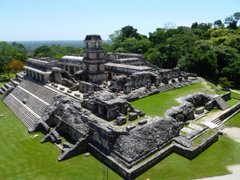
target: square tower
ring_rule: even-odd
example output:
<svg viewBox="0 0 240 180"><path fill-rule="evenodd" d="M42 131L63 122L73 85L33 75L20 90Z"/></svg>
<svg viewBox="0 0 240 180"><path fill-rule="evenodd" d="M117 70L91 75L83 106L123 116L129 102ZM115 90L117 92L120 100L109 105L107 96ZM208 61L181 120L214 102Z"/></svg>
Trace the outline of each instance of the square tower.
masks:
<svg viewBox="0 0 240 180"><path fill-rule="evenodd" d="M85 44L83 54L83 69L85 73L86 77L86 81L87 81L95 83L100 83L106 79L105 68L104 52L102 46L102 40L100 35L87 35L84 41Z"/></svg>

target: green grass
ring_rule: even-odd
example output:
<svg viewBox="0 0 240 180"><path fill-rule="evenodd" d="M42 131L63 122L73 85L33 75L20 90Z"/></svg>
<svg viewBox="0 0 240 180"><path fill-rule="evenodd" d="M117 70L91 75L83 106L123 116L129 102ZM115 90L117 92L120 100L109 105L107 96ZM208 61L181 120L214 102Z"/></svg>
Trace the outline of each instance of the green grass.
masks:
<svg viewBox="0 0 240 180"><path fill-rule="evenodd" d="M238 90L234 90L232 91L231 92L231 98L235 99L240 100L240 91Z"/></svg>
<svg viewBox="0 0 240 180"><path fill-rule="evenodd" d="M213 176L218 176L228 174L230 174L226 167L229 165L238 164L240 163L240 144L232 140L226 136L220 136L219 141L215 143L210 147L194 159L193 160L189 160L175 153L169 156L143 174L137 179L144 180L148 178L152 180L156 180L160 179L167 180L171 179L175 180L175 179L179 180L183 179L184 180L208 177Z"/></svg>
<svg viewBox="0 0 240 180"><path fill-rule="evenodd" d="M239 127L240 129L240 113L238 114L232 118L228 120L225 124L227 127Z"/></svg>
<svg viewBox="0 0 240 180"><path fill-rule="evenodd" d="M131 103L134 106L138 109L142 110L147 114L145 115L154 116L163 116L167 109L169 109L173 106L176 106L180 104L176 101L176 98L188 95L195 92L203 92L207 94L211 94L216 93L216 87L213 89L206 88L206 86L202 83L204 82L200 82L195 84L183 87L183 88L173 90L162 93L157 94L138 100L135 101Z"/></svg>
<svg viewBox="0 0 240 180"><path fill-rule="evenodd" d="M203 140L209 137L214 134L215 134L215 131L211 129L209 129L209 130L195 139L194 138L193 147L194 147L200 144L200 142L201 144Z"/></svg>
<svg viewBox="0 0 240 180"><path fill-rule="evenodd" d="M0 87L5 83L9 81L8 76L3 75L5 74L0 74ZM17 75L15 73L10 73L10 78L13 78Z"/></svg>
<svg viewBox="0 0 240 180"><path fill-rule="evenodd" d="M240 102L239 100L235 99L229 99L231 100L227 101L227 104L231 107L235 105Z"/></svg>
<svg viewBox="0 0 240 180"><path fill-rule="evenodd" d="M43 136L40 132L39 137L33 138L33 134L29 134L26 129L12 112L0 101L0 114L5 116L0 118L0 179L8 179L6 178L15 179L97 179L102 180L104 175L104 165L92 156L86 157L83 155L78 156L62 162L58 162L57 159L61 153L59 149L55 146L50 143L41 144L40 141ZM113 171L109 170L109 179L122 179L117 175Z"/></svg>

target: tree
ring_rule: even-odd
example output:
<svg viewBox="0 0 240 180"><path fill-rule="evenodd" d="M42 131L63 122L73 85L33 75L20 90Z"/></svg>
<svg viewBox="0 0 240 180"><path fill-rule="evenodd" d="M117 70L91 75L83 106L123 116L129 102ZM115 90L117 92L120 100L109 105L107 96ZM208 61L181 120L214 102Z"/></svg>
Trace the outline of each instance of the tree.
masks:
<svg viewBox="0 0 240 180"><path fill-rule="evenodd" d="M50 47L46 45L42 46L41 46L34 50L34 56L45 57L52 57L52 55Z"/></svg>
<svg viewBox="0 0 240 180"><path fill-rule="evenodd" d="M10 74L7 68L7 64L12 60L14 52L14 50L12 46L6 42L0 42L0 68L1 72L2 72L9 77L7 78L10 79Z"/></svg>
<svg viewBox="0 0 240 180"><path fill-rule="evenodd" d="M13 60L7 64L7 68L11 71L15 72L16 73L23 70L24 63L22 61L18 60Z"/></svg>
<svg viewBox="0 0 240 180"><path fill-rule="evenodd" d="M215 26L213 27L217 29L218 28L223 28L224 26L223 22L221 20L217 20L213 22L215 23L213 25Z"/></svg>
<svg viewBox="0 0 240 180"><path fill-rule="evenodd" d="M150 47L151 43L147 38L145 38L138 40L134 38L130 38L126 39L122 44L123 50L125 52L134 53L143 54L147 52L149 47Z"/></svg>
<svg viewBox="0 0 240 180"><path fill-rule="evenodd" d="M135 28L131 26L126 26L121 29L122 30L115 31L115 33L110 35L110 38L112 42L112 48L107 48L114 50L112 51L121 52L125 52L144 53L146 52L150 43L150 42L146 36L139 34Z"/></svg>
<svg viewBox="0 0 240 180"><path fill-rule="evenodd" d="M159 51L157 48L150 48L146 54L145 53L145 57L148 61L149 62L159 67L163 67L167 60L167 56Z"/></svg>
<svg viewBox="0 0 240 180"><path fill-rule="evenodd" d="M197 28L199 28L198 22L194 22L191 26L192 29Z"/></svg>
<svg viewBox="0 0 240 180"><path fill-rule="evenodd" d="M189 72L195 73L199 75L208 79L213 80L216 78L217 70L217 61L216 56L213 45L208 41L202 40L198 41L197 41L194 46L193 51L191 54L187 54L186 56L181 57L178 63L178 67L183 70Z"/></svg>
<svg viewBox="0 0 240 180"><path fill-rule="evenodd" d="M228 26L228 28L233 29L237 29L237 24L240 19L240 12L237 12L235 13L231 16L225 18L225 24L229 25Z"/></svg>
<svg viewBox="0 0 240 180"><path fill-rule="evenodd" d="M240 19L240 12L237 12L233 14L234 19L237 21L239 21Z"/></svg>
<svg viewBox="0 0 240 180"><path fill-rule="evenodd" d="M133 27L128 25L128 26L123 27L121 30L122 33L121 34L122 41L123 41L128 38L134 38L139 39L140 36L139 35L137 32L137 31L138 30Z"/></svg>
<svg viewBox="0 0 240 180"><path fill-rule="evenodd" d="M229 90L230 86L231 88L231 83L228 79L227 77L220 77L219 80L219 84L222 86L223 90Z"/></svg>
<svg viewBox="0 0 240 180"><path fill-rule="evenodd" d="M165 30L161 28L157 28L153 33L149 33L149 40L155 45L162 43L166 40L166 35L167 35Z"/></svg>
<svg viewBox="0 0 240 180"><path fill-rule="evenodd" d="M58 45L48 46L45 45L38 48L34 51L34 56L43 57L50 57L54 59L59 59L65 55L67 54L78 55L82 55L83 51L82 48L78 48L69 46L60 46Z"/></svg>

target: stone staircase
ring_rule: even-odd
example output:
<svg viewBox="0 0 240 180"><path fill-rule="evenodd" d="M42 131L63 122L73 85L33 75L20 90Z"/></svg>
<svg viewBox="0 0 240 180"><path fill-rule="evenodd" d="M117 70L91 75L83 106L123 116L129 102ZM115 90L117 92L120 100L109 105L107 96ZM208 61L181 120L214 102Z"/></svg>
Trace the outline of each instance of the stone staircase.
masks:
<svg viewBox="0 0 240 180"><path fill-rule="evenodd" d="M37 83L27 79L23 79L21 84L20 85L20 86L28 91L41 99L46 102L50 104L51 102L52 104L53 98L57 93L47 88L43 87L43 84L37 84Z"/></svg>
<svg viewBox="0 0 240 180"><path fill-rule="evenodd" d="M35 112L37 114L40 116L42 115L44 111L47 107L49 104L43 101L37 97L33 94L22 88L18 86L13 90L12 95L13 95L19 99L19 100L23 102L25 100L26 100L25 105Z"/></svg>
<svg viewBox="0 0 240 180"><path fill-rule="evenodd" d="M228 105L221 96L219 96L214 99L218 108L222 110L226 110L229 106Z"/></svg>
<svg viewBox="0 0 240 180"><path fill-rule="evenodd" d="M14 87L15 87L20 84L20 83L22 80L21 76L16 75L18 76L14 79L10 79L10 81L4 84L0 89L0 94L2 94L2 95L11 88Z"/></svg>
<svg viewBox="0 0 240 180"><path fill-rule="evenodd" d="M27 127L30 132L34 131L37 125L38 121L41 118L38 116L33 112L25 105L18 100L14 95L10 94L4 99L4 102L15 114L17 116L21 119L22 123Z"/></svg>
<svg viewBox="0 0 240 180"><path fill-rule="evenodd" d="M216 128L213 128L219 132L222 132L225 127L223 122L219 119L217 117L217 119L210 121L215 124L216 124Z"/></svg>
<svg viewBox="0 0 240 180"><path fill-rule="evenodd" d="M25 79L23 77L22 82L17 82L19 83L12 92L5 97L4 102L19 118L22 122L28 129L30 132L35 130L36 127L39 121L39 120L48 106L53 102L54 97L57 93L41 85ZM5 86L2 87L6 88Z"/></svg>
<svg viewBox="0 0 240 180"><path fill-rule="evenodd" d="M6 91L12 87L14 87L14 86L10 81L9 83L5 83L0 89L0 94L4 94Z"/></svg>

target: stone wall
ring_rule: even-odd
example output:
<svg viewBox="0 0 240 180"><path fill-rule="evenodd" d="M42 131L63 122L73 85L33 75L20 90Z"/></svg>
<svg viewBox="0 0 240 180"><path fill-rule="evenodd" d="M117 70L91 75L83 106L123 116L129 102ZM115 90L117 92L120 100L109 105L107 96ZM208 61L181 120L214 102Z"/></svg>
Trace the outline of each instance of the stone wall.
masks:
<svg viewBox="0 0 240 180"><path fill-rule="evenodd" d="M194 158L201 153L210 146L217 141L218 141L218 132L215 132L214 134L208 137L198 145L194 147L187 148L182 146L183 145L177 144L175 144L174 148L174 152L176 152L176 153L189 159L193 159Z"/></svg>

